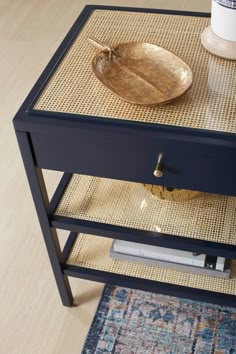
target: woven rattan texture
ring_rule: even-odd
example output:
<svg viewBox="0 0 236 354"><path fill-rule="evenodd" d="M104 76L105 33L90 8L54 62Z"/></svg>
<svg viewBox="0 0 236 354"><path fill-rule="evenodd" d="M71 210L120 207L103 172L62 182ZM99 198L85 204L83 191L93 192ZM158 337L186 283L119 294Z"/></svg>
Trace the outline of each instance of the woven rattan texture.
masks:
<svg viewBox="0 0 236 354"><path fill-rule="evenodd" d="M33 109L48 111L88 115L158 124L205 129L236 133L236 62L222 59L211 55L202 47L200 40L200 33L209 25L209 19L198 17L117 11L95 10L45 88ZM90 35L110 45L131 41L144 41L154 43L164 47L179 56L189 65L193 72L193 86L185 95L174 102L166 105L153 108L136 106L125 102L115 96L97 79L92 71L91 62L98 50L88 44L87 39Z"/></svg>
<svg viewBox="0 0 236 354"><path fill-rule="evenodd" d="M78 237L68 259L67 264L76 265L82 267L120 274L163 282L212 291L228 294L236 295L236 262L233 260L232 267L232 279L225 279L195 274L157 266L146 265L142 263L113 259L109 257L109 253L113 239L80 234Z"/></svg>
<svg viewBox="0 0 236 354"><path fill-rule="evenodd" d="M203 194L201 196L186 202L178 202L162 200L152 195L142 184L80 175L74 174L64 194L56 211L57 215L94 221L137 229L162 232L162 233L201 239L229 244L236 244L235 240L236 230L236 198L219 195Z"/></svg>

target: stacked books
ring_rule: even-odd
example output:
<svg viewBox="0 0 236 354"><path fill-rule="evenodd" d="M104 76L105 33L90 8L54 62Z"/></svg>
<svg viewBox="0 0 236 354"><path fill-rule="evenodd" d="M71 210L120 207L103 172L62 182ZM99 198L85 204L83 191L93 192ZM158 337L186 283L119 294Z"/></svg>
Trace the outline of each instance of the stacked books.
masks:
<svg viewBox="0 0 236 354"><path fill-rule="evenodd" d="M114 240L110 252L110 257L117 259L122 259L130 261L142 262L147 264L173 268L181 270L201 274L205 274L216 277L229 278L230 276L230 261L222 257L216 257L184 251L161 247L142 244L119 240Z"/></svg>

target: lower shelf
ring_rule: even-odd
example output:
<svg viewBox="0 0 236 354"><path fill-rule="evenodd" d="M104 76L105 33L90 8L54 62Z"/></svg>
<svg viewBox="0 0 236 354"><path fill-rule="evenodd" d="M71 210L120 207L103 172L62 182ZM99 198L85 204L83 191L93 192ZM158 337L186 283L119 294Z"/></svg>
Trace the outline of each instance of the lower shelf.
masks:
<svg viewBox="0 0 236 354"><path fill-rule="evenodd" d="M232 295L236 295L236 261L232 261L232 277L229 279L225 279L179 271L174 269L142 264L137 262L131 262L124 260L117 260L109 257L109 253L112 242L113 239L84 234L79 234L75 241L72 249L67 260L67 265L76 266L80 268L93 269L99 271L116 274L117 275L125 275L126 277L150 280L156 282L203 290L222 294ZM129 287L133 287L131 283Z"/></svg>

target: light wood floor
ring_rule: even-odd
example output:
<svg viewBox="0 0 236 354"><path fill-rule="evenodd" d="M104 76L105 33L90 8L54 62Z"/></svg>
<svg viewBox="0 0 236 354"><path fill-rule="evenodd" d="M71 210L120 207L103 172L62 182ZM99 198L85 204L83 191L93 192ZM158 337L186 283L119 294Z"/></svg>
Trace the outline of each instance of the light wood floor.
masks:
<svg viewBox="0 0 236 354"><path fill-rule="evenodd" d="M65 308L61 305L36 216L15 137L12 122L12 118L54 52L87 1L71 0L0 0L0 45L1 50L0 61L0 182L0 289L0 354L7 354L49 354L80 353L102 290L102 285L80 280L71 279L72 288L79 306L69 309ZM134 0L100 1L92 0L96 4L112 4L130 6L183 9L201 11L210 11L210 0ZM58 173L50 174L46 173L50 191L58 178Z"/></svg>

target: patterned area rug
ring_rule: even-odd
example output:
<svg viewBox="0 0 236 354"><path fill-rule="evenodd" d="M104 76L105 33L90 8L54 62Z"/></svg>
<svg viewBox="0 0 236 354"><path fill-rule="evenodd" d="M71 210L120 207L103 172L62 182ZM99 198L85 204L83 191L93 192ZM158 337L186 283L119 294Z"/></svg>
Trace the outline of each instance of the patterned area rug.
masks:
<svg viewBox="0 0 236 354"><path fill-rule="evenodd" d="M236 353L236 309L229 308L193 301L119 287L111 286L106 286L103 293L83 349L82 354L120 353L125 354L224 354L231 354Z"/></svg>

